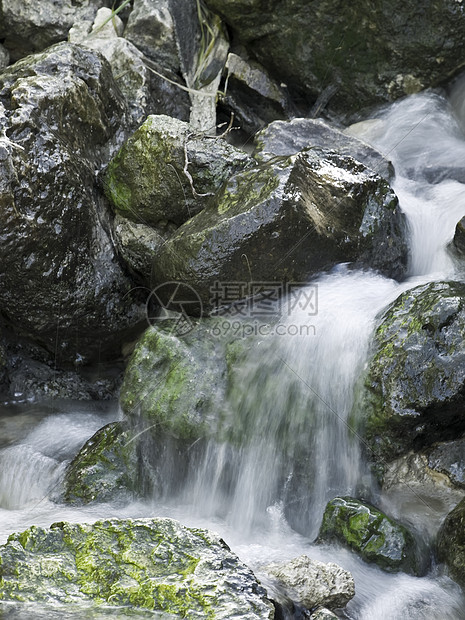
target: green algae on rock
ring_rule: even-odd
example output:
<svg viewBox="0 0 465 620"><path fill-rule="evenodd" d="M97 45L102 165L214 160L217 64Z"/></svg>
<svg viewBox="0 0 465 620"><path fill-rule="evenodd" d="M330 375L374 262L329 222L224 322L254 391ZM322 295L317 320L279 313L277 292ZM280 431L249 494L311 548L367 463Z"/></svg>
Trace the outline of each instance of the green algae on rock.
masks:
<svg viewBox="0 0 465 620"><path fill-rule="evenodd" d="M6 544L0 547L0 601L41 602L46 605L66 605L70 608L109 605L161 611L176 617L218 620L239 616L245 620L273 619L275 609L251 571L235 556L218 536L205 530L187 528L172 519L111 519L89 524L55 523L48 529L33 526L23 532L11 535Z"/></svg>
<svg viewBox="0 0 465 620"><path fill-rule="evenodd" d="M203 209L210 198L232 174L254 164L250 157L221 139L195 132L188 123L163 115L151 115L123 146L110 163L104 181L107 195L120 215L136 222L156 227L166 221L179 225Z"/></svg>
<svg viewBox="0 0 465 620"><path fill-rule="evenodd" d="M128 430L126 422L112 422L99 430L88 440L68 466L65 476L65 487L64 500L68 503L77 504L81 503L86 504L94 501L103 502L121 499L130 499L137 493L139 474L138 467L137 444L131 440L133 434Z"/></svg>
<svg viewBox="0 0 465 620"><path fill-rule="evenodd" d="M151 327L145 331L128 363L121 391L121 405L128 419L138 422L141 418L153 427L155 435L167 431L179 439L195 439L210 432L210 427L214 426L223 400L226 367L221 344L218 339L211 336L211 324L199 322L191 333L181 338L167 330Z"/></svg>
<svg viewBox="0 0 465 620"><path fill-rule="evenodd" d="M363 559L368 562L375 563L381 568L390 572L403 571L409 573L418 574L421 569L419 561L417 545L411 533L403 526L372 506L350 497L337 497L327 504L319 534L319 541L337 541L356 552Z"/></svg>
<svg viewBox="0 0 465 620"><path fill-rule="evenodd" d="M374 337L374 352L364 380L364 388L353 409L363 424L363 433L374 461L392 460L414 448L418 450L436 442L457 438L465 429L465 419L463 415L465 370L465 285L461 283L437 282L419 286L404 293L385 311Z"/></svg>

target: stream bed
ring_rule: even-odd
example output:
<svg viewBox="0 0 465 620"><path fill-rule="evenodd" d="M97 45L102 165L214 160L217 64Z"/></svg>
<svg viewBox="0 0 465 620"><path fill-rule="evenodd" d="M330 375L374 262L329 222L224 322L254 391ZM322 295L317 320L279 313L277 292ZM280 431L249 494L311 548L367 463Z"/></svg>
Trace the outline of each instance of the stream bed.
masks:
<svg viewBox="0 0 465 620"><path fill-rule="evenodd" d="M453 172L465 155L465 142L459 109L451 107L462 87L459 82L449 98L434 92L411 96L381 111L376 119L355 125L350 131L375 146L394 163L396 174L393 186L410 226L410 257L409 278L401 284L369 271L352 271L342 264L309 285L318 292L318 313L309 315L308 309L283 305L282 322L293 327L284 335L270 335L254 344L243 370L243 393L226 409L232 425L236 415L247 421L249 440L240 447L211 442L188 474L188 482L174 493L168 490L162 498L124 505L100 504L74 509L57 501L66 465L88 438L106 423L121 418L117 403L50 402L45 405L4 403L0 408L0 544L13 532L23 530L32 524L46 526L61 520L89 522L100 518L170 516L188 526L205 527L218 532L245 563L251 566L266 587L267 578L260 568L271 562L287 560L303 554L322 561L335 561L353 573L357 594L341 616L353 620L465 619L465 600L458 586L433 565L427 577L417 578L402 574L389 574L358 559L354 554L335 546L314 544L326 502L337 495L354 495L366 488L376 493L356 435L352 432L350 419L356 383L368 359L372 335L381 311L407 289L434 280L464 280L448 248L457 223L465 214L465 185ZM420 535L432 535L457 500L457 496L426 498L407 485L398 491L378 499L384 510L409 523ZM305 449L314 482L290 519L281 502L289 455ZM0 617L27 618L31 612L3 607ZM111 611L118 617L146 617L146 612ZM310 426L304 412L309 405L315 413ZM79 617L99 618L108 616L104 610ZM310 533L307 538L299 535L289 522ZM229 479L227 493L222 481ZM57 612L56 618L71 617Z"/></svg>

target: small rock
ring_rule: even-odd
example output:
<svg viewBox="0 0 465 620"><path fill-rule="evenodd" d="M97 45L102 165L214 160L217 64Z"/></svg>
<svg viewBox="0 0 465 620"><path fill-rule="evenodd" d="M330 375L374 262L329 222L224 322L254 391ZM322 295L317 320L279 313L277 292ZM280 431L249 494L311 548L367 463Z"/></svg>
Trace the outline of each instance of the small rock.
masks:
<svg viewBox="0 0 465 620"><path fill-rule="evenodd" d="M454 486L465 489L465 438L463 437L454 441L444 442L434 446L428 454L428 466L432 469L446 475Z"/></svg>
<svg viewBox="0 0 465 620"><path fill-rule="evenodd" d="M463 218L457 223L453 240L453 243L458 253L461 257L465 257L465 218Z"/></svg>
<svg viewBox="0 0 465 620"><path fill-rule="evenodd" d="M328 609L322 608L320 608L310 616L310 620L338 620L338 616L336 616L333 612Z"/></svg>
<svg viewBox="0 0 465 620"><path fill-rule="evenodd" d="M332 609L345 607L355 594L354 579L350 573L334 563L320 563L304 555L285 563L268 565L264 570L269 574L276 578L285 589L289 597L309 610L321 606Z"/></svg>

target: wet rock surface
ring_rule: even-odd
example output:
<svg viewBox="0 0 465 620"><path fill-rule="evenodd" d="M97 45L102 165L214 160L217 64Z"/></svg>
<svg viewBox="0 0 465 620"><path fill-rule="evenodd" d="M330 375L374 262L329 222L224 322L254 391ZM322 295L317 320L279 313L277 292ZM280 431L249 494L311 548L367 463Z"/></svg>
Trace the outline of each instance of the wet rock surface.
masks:
<svg viewBox="0 0 465 620"><path fill-rule="evenodd" d="M266 591L259 584L252 573L229 549L219 537L205 530L186 528L172 519L112 519L89 524L57 523L46 529L33 526L24 532L11 535L6 544L0 547L2 574L0 598L5 601L41 601L50 606L66 603L71 609L110 605L162 612L170 616L196 618L229 618L238 615L245 620L274 618L274 606L266 599Z"/></svg>
<svg viewBox="0 0 465 620"><path fill-rule="evenodd" d="M261 161L266 161L275 156L292 155L306 148L320 147L333 150L340 155L349 156L360 162L377 174L389 181L394 177L394 169L391 163L378 151L366 143L341 131L328 123L320 119L295 118L290 121L276 121L271 123L254 137L255 148L254 156Z"/></svg>
<svg viewBox="0 0 465 620"><path fill-rule="evenodd" d="M129 501L135 497L140 486L139 480L137 444L133 439L133 435L125 422L113 422L103 427L88 440L68 466L65 476L65 486L64 499L66 503L77 504L87 504L94 501L104 502L117 501Z"/></svg>
<svg viewBox="0 0 465 620"><path fill-rule="evenodd" d="M405 527L391 519L374 507L349 497L340 497L330 501L327 505L318 537L320 541L337 541L356 552L365 561L375 563L381 568L390 572L403 571L409 573L417 574L422 571L419 559L417 546L412 535Z"/></svg>
<svg viewBox="0 0 465 620"><path fill-rule="evenodd" d="M465 587L465 498L447 515L439 531L436 544L437 555L438 559L446 564L451 577L463 587Z"/></svg>
<svg viewBox="0 0 465 620"><path fill-rule="evenodd" d="M95 175L121 131L125 113L124 104L112 78L109 66L101 56L71 44L60 44L43 53L29 57L6 69L0 76L0 119L2 130L8 132L8 138L0 139L0 163L2 170L0 185L0 216L2 223L0 255L0 305L9 324L15 330L40 342L53 353L58 366L66 362L83 362L116 354L125 335L142 317L141 308L131 292L132 285L121 269L107 231L107 217L95 181Z"/></svg>
<svg viewBox="0 0 465 620"><path fill-rule="evenodd" d="M292 158L283 157L233 176L212 202L178 229L154 256L152 284L157 285L167 282L184 282L193 287L206 309L210 307L215 282L247 282L251 279L260 282L305 282L311 276L340 262L352 261L357 264L369 266L390 276L400 278L405 272L407 256L404 234L404 219L399 210L397 198L385 181L355 160L324 149L309 149Z"/></svg>
<svg viewBox="0 0 465 620"><path fill-rule="evenodd" d="M150 116L125 144L109 165L105 178L106 192L118 213L128 219L154 227L171 223L178 226L203 209L214 194L233 173L253 164L247 155L218 138L212 137L193 131L188 124L164 115Z"/></svg>
<svg viewBox="0 0 465 620"><path fill-rule="evenodd" d="M273 576L284 589L287 595L303 607L310 610L320 607L332 609L345 607L355 594L355 587L353 578L350 573L334 563L324 563L313 560L304 555L285 563L268 565L264 569L268 574Z"/></svg>
<svg viewBox="0 0 465 620"><path fill-rule="evenodd" d="M461 283L437 282L413 288L402 294L384 313L374 338L374 354L367 372L363 402L355 405L363 410L365 428L364 432L371 451L370 457L379 463L384 459L391 460L413 448L418 450L439 441L446 441L461 435L465 429L465 420L463 413L465 366L465 352L463 339L465 316L464 304L465 288Z"/></svg>
<svg viewBox="0 0 465 620"><path fill-rule="evenodd" d="M333 0L310 4L305 0L286 0L277 6L265 5L259 0L235 0L225 3L220 0L207 0L208 6L222 17L230 27L236 41L244 45L250 54L268 69L273 77L286 83L296 96L300 96L310 109L318 98L325 99L330 110L355 113L365 106L393 100L438 84L460 68L464 47L462 32L465 16L463 5L453 0L443 0L433 6L418 7L417 3L397 1L368 7L362 3L342 4Z"/></svg>

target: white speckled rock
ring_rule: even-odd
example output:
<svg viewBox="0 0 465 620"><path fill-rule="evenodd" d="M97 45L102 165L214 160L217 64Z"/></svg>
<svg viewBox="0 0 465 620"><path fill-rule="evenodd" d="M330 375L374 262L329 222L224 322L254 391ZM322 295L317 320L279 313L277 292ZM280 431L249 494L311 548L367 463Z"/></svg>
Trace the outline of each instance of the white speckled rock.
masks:
<svg viewBox="0 0 465 620"><path fill-rule="evenodd" d="M288 562L280 564L271 564L264 569L270 575L277 579L286 590L288 596L308 609L312 609L319 606L323 606L330 609L344 607L353 597L355 593L354 579L350 573L334 563L324 563L313 560L303 555Z"/></svg>

